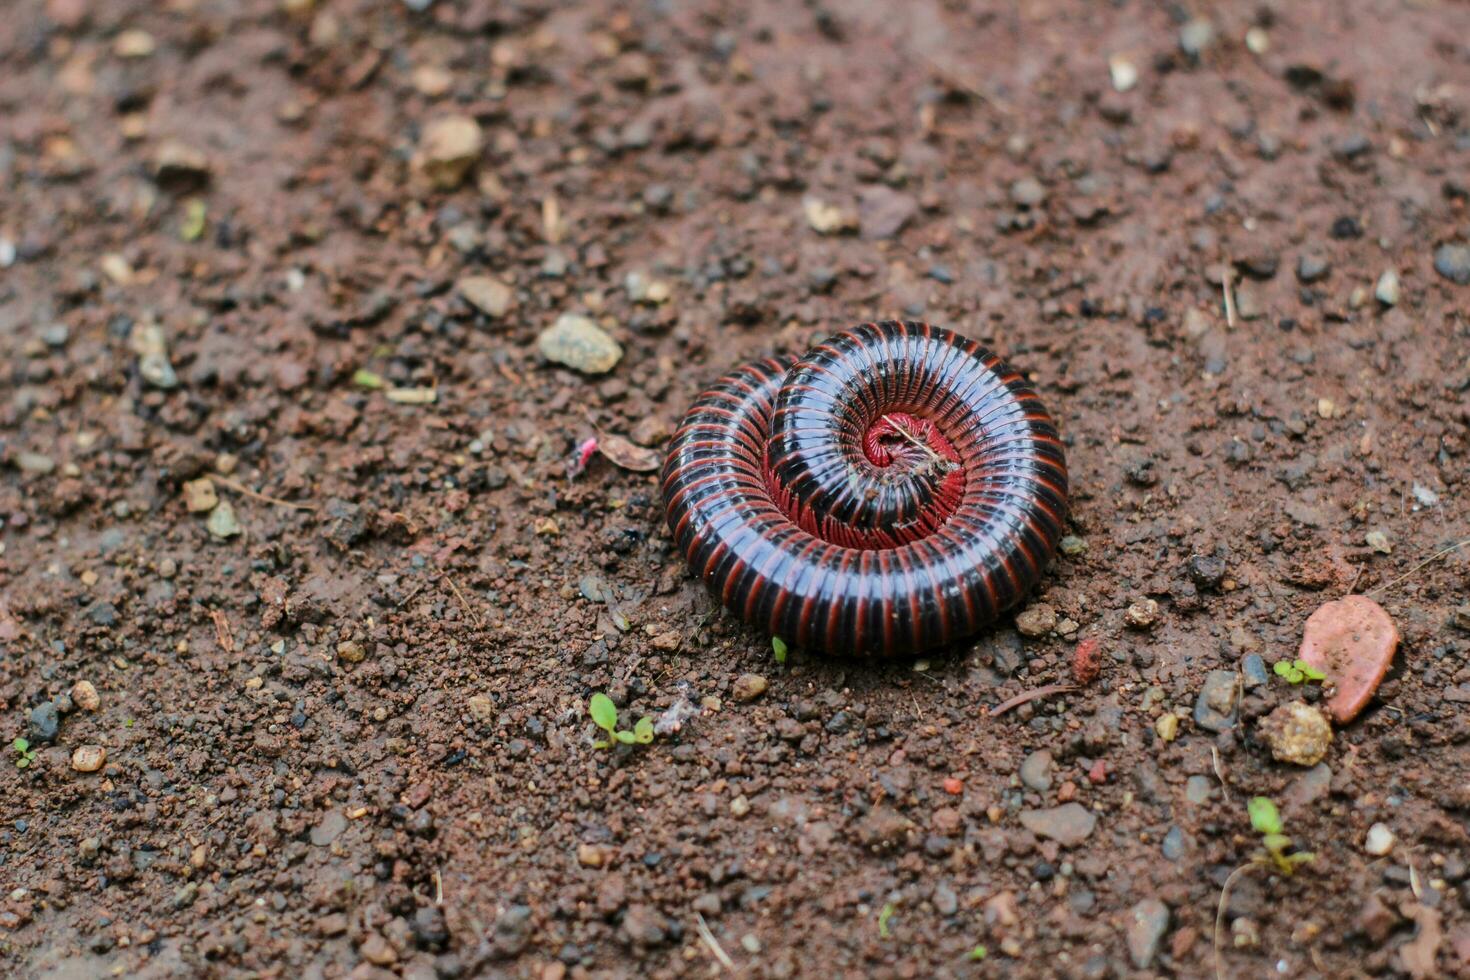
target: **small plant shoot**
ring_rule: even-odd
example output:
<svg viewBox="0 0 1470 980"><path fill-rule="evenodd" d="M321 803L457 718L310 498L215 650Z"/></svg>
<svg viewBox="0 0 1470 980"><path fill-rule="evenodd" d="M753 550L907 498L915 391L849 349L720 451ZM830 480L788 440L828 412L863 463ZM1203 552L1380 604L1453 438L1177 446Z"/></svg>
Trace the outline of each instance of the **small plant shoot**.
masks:
<svg viewBox="0 0 1470 980"><path fill-rule="evenodd" d="M34 764L37 756L37 750L31 748L28 740L22 737L17 737L13 743L13 748L17 755L15 762L17 769L25 769Z"/></svg>
<svg viewBox="0 0 1470 980"><path fill-rule="evenodd" d="M1325 678L1326 674L1302 660L1297 659L1289 662L1285 660L1275 662L1273 669L1275 674L1281 677L1291 684L1298 685L1308 682L1322 682Z"/></svg>
<svg viewBox="0 0 1470 980"><path fill-rule="evenodd" d="M1284 832L1284 826L1278 809L1271 799L1264 797L1253 797L1248 802L1248 811L1253 829L1262 835L1263 853L1258 852L1253 858L1253 863L1268 867L1285 876L1291 876L1299 866L1316 860L1313 852L1293 851L1293 841Z"/></svg>
<svg viewBox="0 0 1470 980"><path fill-rule="evenodd" d="M772 636L772 646L775 660L777 664L783 665L787 662L788 648L784 640L777 636Z"/></svg>
<svg viewBox="0 0 1470 980"><path fill-rule="evenodd" d="M606 694L599 692L593 695L589 702L589 714L596 725L607 733L607 739L593 742L594 748L609 749L618 744L650 744L654 738L653 719L647 716L640 718L631 730L618 728L618 713L615 705Z"/></svg>
<svg viewBox="0 0 1470 980"><path fill-rule="evenodd" d="M886 939L891 938L890 922L896 910L895 905L891 902L884 905L880 911L878 918L879 933L881 938Z"/></svg>

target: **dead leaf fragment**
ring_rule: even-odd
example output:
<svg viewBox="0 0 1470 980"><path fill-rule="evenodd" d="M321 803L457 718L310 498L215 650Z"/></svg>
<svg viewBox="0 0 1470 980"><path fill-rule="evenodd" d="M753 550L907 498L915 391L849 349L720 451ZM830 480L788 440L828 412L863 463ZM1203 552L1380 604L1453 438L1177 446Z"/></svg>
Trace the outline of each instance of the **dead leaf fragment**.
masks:
<svg viewBox="0 0 1470 980"><path fill-rule="evenodd" d="M655 451L638 446L622 436L605 434L599 437L597 447L599 452L620 468L634 472L652 472L658 468L661 461L659 456Z"/></svg>

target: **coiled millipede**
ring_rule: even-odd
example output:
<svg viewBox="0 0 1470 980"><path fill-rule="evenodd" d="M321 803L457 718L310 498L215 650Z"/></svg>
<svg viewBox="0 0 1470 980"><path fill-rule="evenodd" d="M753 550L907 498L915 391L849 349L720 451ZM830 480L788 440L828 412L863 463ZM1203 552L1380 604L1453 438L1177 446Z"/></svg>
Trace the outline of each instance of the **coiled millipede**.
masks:
<svg viewBox="0 0 1470 980"><path fill-rule="evenodd" d="M740 617L798 647L837 653L892 654L925 650L972 635L1022 599L1040 577L1061 538L1068 500L1068 476L1057 426L1024 376L982 346L945 329L913 321L866 323L828 338L801 358L769 358L734 369L699 396L673 438L662 472L662 489L671 533L696 574Z"/></svg>

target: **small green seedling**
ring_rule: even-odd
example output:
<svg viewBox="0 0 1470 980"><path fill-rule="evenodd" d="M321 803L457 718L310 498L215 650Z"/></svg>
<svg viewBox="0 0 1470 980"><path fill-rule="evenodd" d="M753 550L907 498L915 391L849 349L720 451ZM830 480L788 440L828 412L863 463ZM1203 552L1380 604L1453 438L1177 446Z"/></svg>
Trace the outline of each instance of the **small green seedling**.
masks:
<svg viewBox="0 0 1470 980"><path fill-rule="evenodd" d="M886 939L891 938L891 933L889 923L896 910L896 906L891 902L884 905L879 913L878 920L879 933L881 938Z"/></svg>
<svg viewBox="0 0 1470 980"><path fill-rule="evenodd" d="M608 733L608 739L595 741L593 747L609 749L618 744L650 744L654 739L653 720L648 716L639 719L632 730L619 729L617 709L610 698L600 692L592 696L589 703L589 714L596 725Z"/></svg>
<svg viewBox="0 0 1470 980"><path fill-rule="evenodd" d="M1300 659L1289 661L1283 660L1275 662L1273 669L1275 673L1291 684L1298 685L1309 681L1318 682L1325 680L1326 674Z"/></svg>
<svg viewBox="0 0 1470 980"><path fill-rule="evenodd" d="M1253 797L1248 800L1247 809L1252 828L1262 835L1262 848L1253 853L1246 863L1234 869L1226 878L1218 900L1213 933L1213 948L1217 978L1223 976L1221 939L1230 889L1237 877L1257 869L1276 872L1284 877L1291 877L1299 867L1315 861L1315 853L1306 851L1295 851L1291 838L1284 833L1284 826L1277 805L1268 797ZM1277 663L1277 672L1281 673L1282 663Z"/></svg>
<svg viewBox="0 0 1470 980"><path fill-rule="evenodd" d="M788 652L788 647L784 640L778 636L772 636L772 646L776 663L782 665L786 664Z"/></svg>
<svg viewBox="0 0 1470 980"><path fill-rule="evenodd" d="M22 737L17 737L13 742L13 748L17 755L15 762L17 769L25 769L34 764L38 754L37 750L31 748L28 740Z"/></svg>
<svg viewBox="0 0 1470 980"><path fill-rule="evenodd" d="M1253 828L1262 835L1263 852L1252 857L1254 862L1271 868L1286 876L1292 875L1299 866L1316 860L1314 852L1298 851L1292 852L1293 844L1291 838L1284 834L1283 824L1278 810L1273 801L1265 797L1252 797L1248 803L1248 811Z"/></svg>
<svg viewBox="0 0 1470 980"><path fill-rule="evenodd" d="M984 960L988 954L987 946L980 944L974 947L966 953L966 958L971 961L976 962Z"/></svg>
<svg viewBox="0 0 1470 980"><path fill-rule="evenodd" d="M367 369L357 369L352 376L352 382L354 386L369 390L378 390L385 387L385 382L379 374Z"/></svg>

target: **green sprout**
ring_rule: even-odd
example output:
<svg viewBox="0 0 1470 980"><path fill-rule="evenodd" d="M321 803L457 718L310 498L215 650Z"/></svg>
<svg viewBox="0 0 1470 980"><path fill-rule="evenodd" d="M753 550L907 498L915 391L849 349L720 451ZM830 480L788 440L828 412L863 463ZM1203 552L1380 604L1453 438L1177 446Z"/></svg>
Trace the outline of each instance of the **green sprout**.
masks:
<svg viewBox="0 0 1470 980"><path fill-rule="evenodd" d="M1285 679L1289 684L1297 685L1310 681L1319 682L1325 680L1326 674L1300 659L1289 661L1283 660L1275 662L1273 669L1276 674Z"/></svg>
<svg viewBox="0 0 1470 980"><path fill-rule="evenodd" d="M1294 847L1291 838L1285 834L1282 820L1274 801L1265 797L1252 797L1248 803L1248 811L1253 829L1262 835L1263 854L1259 853L1252 859L1255 863L1272 868L1285 876L1291 876L1299 866L1315 860L1315 853L1303 851L1288 853Z"/></svg>
<svg viewBox="0 0 1470 980"><path fill-rule="evenodd" d="M33 765L38 755L37 750L31 748L28 740L22 737L17 737L13 742L13 748L17 755L15 762L17 769L24 769Z"/></svg>
<svg viewBox="0 0 1470 980"><path fill-rule="evenodd" d="M772 636L772 646L776 663L783 665L786 663L788 652L788 647L784 640L778 636Z"/></svg>
<svg viewBox="0 0 1470 980"><path fill-rule="evenodd" d="M1257 869L1276 872L1284 877L1291 877L1299 867L1315 861L1315 853L1306 851L1295 851L1291 838L1284 833L1284 825L1277 806L1270 798L1257 796L1248 800L1247 809L1252 828L1261 835L1262 849L1256 851L1246 863L1236 868L1227 876L1221 889L1216 911L1213 936L1213 948L1216 977L1223 976L1221 939L1230 889L1238 877ZM1277 663L1278 673L1282 664Z"/></svg>
<svg viewBox="0 0 1470 980"><path fill-rule="evenodd" d="M371 390L377 390L385 387L385 382L379 374L367 369L357 369L352 376L353 385L360 388Z"/></svg>
<svg viewBox="0 0 1470 980"><path fill-rule="evenodd" d="M988 954L987 946L980 944L972 948L966 955L967 959L974 962L978 962L985 959Z"/></svg>
<svg viewBox="0 0 1470 980"><path fill-rule="evenodd" d="M654 739L653 720L648 716L640 718L631 730L618 728L618 713L615 705L605 693L597 692L591 698L589 704L589 714L596 725L608 733L608 739L593 742L594 748L609 749L618 744L650 744Z"/></svg>
<svg viewBox="0 0 1470 980"><path fill-rule="evenodd" d="M880 911L878 917L878 923L880 938L887 939L891 937L891 933L889 923L896 910L894 903L890 902L884 905Z"/></svg>

